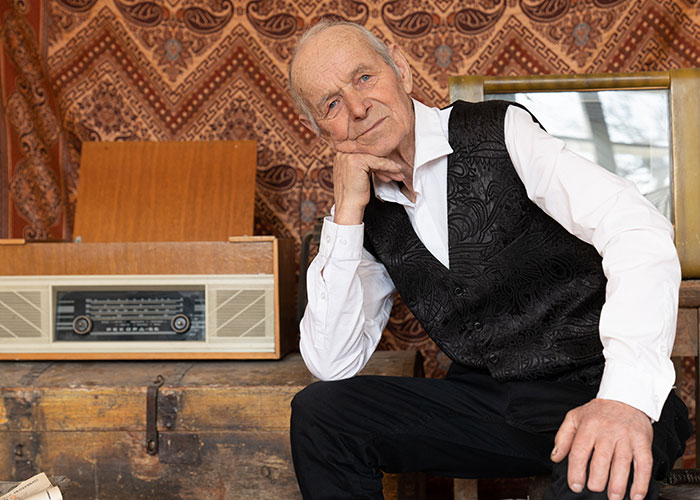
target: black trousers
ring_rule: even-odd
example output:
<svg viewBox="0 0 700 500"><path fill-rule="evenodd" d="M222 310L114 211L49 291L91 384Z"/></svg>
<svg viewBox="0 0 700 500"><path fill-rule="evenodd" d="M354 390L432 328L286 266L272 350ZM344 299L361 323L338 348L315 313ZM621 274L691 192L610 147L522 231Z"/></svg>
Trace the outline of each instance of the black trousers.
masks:
<svg viewBox="0 0 700 500"><path fill-rule="evenodd" d="M361 376L341 381L315 383L301 391L292 401L291 434L292 453L299 486L305 500L382 500L382 471L391 473L421 471L442 475L467 478L518 477L552 473L552 484L545 496L546 500L574 498L578 500L607 499L607 494L587 491L576 495L568 489L565 463L553 465L549 458L556 432L568 411L591 400L597 394L597 387L569 383L520 381L499 383L486 373L453 365L445 379ZM660 419L654 426L654 477L663 479L684 449L685 441L692 431L685 405L671 392ZM647 499L656 498L658 489L653 479Z"/></svg>

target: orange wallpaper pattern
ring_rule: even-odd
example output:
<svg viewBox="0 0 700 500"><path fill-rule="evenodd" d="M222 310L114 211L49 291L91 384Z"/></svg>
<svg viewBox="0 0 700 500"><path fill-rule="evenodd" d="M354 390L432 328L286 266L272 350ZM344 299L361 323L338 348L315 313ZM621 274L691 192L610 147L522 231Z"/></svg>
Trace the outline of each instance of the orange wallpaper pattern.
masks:
<svg viewBox="0 0 700 500"><path fill-rule="evenodd" d="M286 88L286 66L299 34L323 15L336 15L362 23L384 40L397 43L407 55L415 74L415 96L430 105L447 105L447 76L463 73L498 75L638 71L700 66L700 1L696 0L387 0L158 0L7 0L0 5L0 74L2 91L0 137L0 237L71 239L82 141L256 139L258 143L256 232L294 238L296 242L332 204L331 151L300 125ZM424 354L428 374L442 373L447 363L404 307L397 305L382 343L383 348L418 347Z"/></svg>

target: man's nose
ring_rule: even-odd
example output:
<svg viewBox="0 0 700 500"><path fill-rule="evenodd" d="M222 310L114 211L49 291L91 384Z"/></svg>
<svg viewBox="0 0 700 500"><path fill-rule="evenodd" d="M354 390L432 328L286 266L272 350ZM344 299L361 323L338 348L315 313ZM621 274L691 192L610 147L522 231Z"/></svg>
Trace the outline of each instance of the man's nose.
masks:
<svg viewBox="0 0 700 500"><path fill-rule="evenodd" d="M359 120L366 118L371 107L371 102L360 93L355 92L345 96L348 108L351 115L354 119Z"/></svg>

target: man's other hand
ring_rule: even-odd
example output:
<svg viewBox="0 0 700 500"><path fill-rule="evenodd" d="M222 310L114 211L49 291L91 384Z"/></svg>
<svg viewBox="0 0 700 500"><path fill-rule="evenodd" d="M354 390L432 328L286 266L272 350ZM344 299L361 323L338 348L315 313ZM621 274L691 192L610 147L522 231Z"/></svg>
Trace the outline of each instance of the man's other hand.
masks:
<svg viewBox="0 0 700 500"><path fill-rule="evenodd" d="M396 181L401 182L405 178L399 164L391 160L361 153L346 153L338 152L335 157L333 172L335 207L334 221L338 224L360 224L363 218L364 210L369 201L370 191L370 176L373 172L377 178L385 182Z"/></svg>
<svg viewBox="0 0 700 500"><path fill-rule="evenodd" d="M568 484L572 491L581 492L586 481L586 470L590 458L590 467L587 484L589 490L596 492L604 491L607 484L609 500L621 500L626 491L631 465L633 464L634 477L629 496L633 500L642 500L646 495L651 475L653 460L651 450L653 434L650 420L644 413L629 405L616 401L601 399L594 399L588 403L572 410L568 413L555 438L555 445L551 457L554 462L560 462L568 455Z"/></svg>

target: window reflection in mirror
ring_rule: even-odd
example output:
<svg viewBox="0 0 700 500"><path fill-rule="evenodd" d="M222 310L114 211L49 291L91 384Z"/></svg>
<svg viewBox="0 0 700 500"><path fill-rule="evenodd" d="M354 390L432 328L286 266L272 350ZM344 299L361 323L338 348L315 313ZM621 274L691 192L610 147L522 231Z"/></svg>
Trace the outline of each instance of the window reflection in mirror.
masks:
<svg viewBox="0 0 700 500"><path fill-rule="evenodd" d="M517 102L523 105L535 115L549 133L565 141L570 149L613 172L634 182L642 193L667 217L671 220L671 207L668 90L639 89L572 92L525 92L506 94L486 94L486 100L503 99Z"/></svg>

